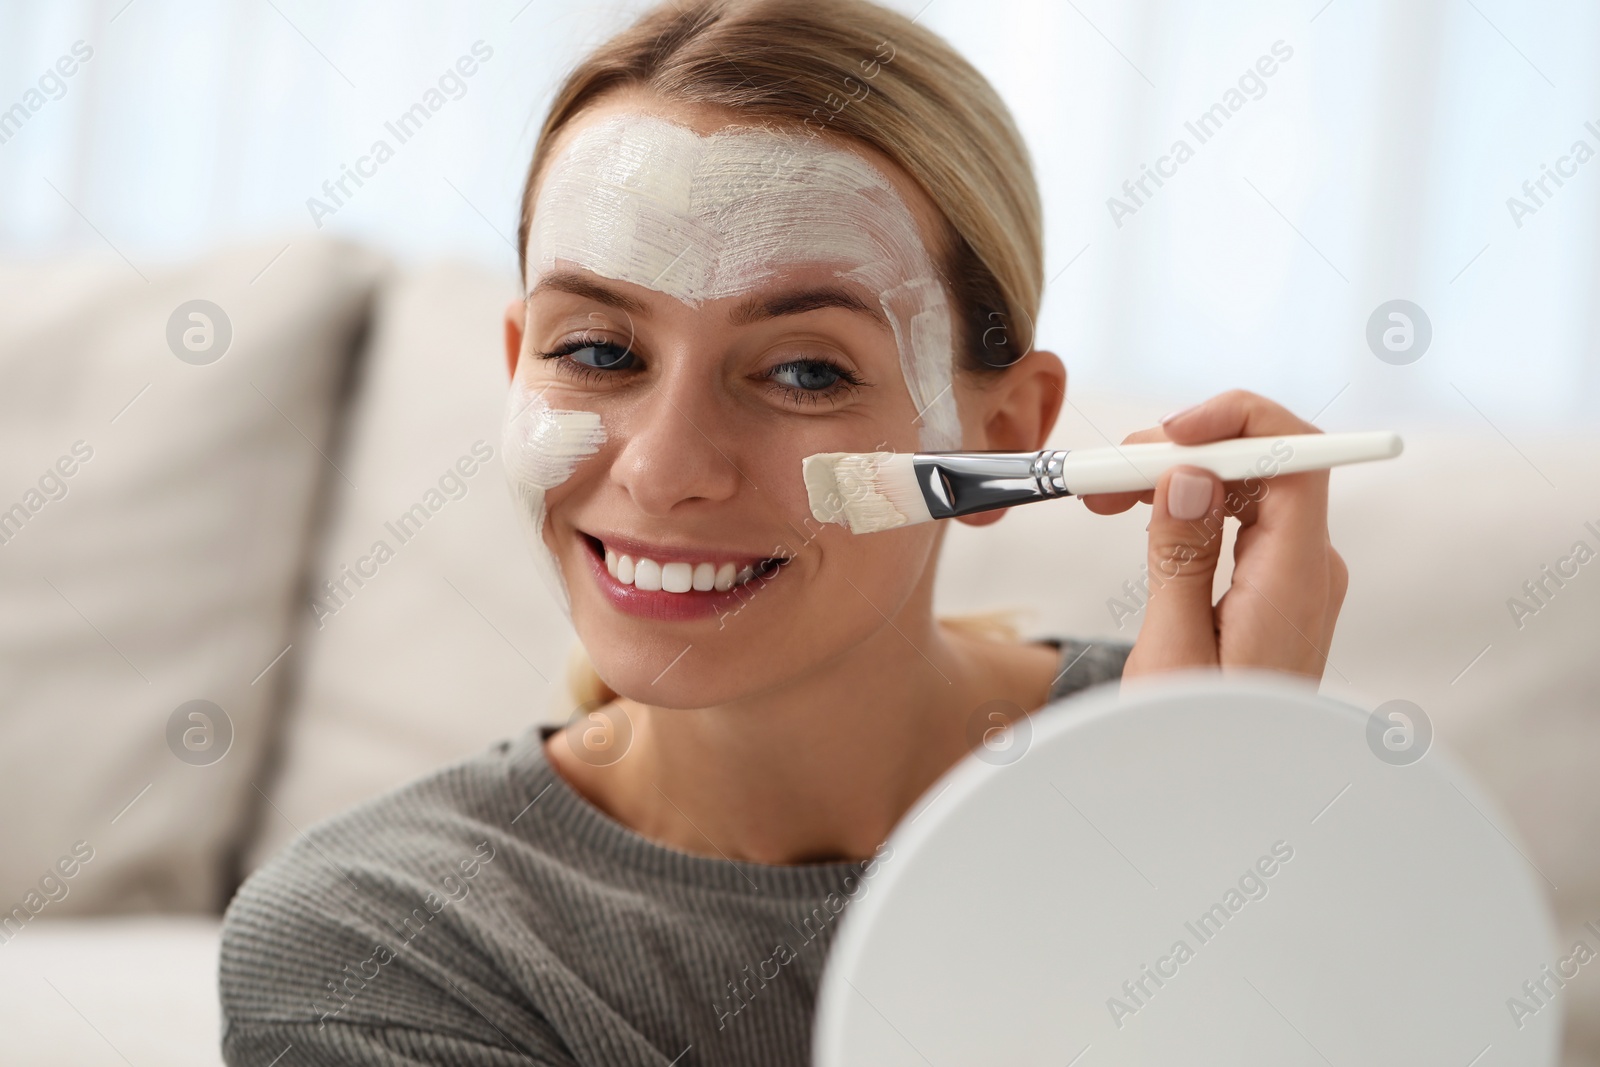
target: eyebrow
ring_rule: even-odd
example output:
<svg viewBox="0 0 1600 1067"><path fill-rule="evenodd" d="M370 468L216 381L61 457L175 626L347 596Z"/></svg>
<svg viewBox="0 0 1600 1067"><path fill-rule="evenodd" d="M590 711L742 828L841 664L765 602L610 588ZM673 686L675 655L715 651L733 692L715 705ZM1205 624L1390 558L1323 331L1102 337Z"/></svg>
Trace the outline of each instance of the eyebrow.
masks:
<svg viewBox="0 0 1600 1067"><path fill-rule="evenodd" d="M871 305L849 288L833 285L820 285L779 293L752 296L730 310L729 321L735 325L749 325L759 321L831 308L838 308L867 316L882 328L889 329L890 325L882 308ZM561 292L587 299L633 314L648 316L648 309L641 301L579 273L571 271L554 271L542 277L529 293L529 298L543 291Z"/></svg>
<svg viewBox="0 0 1600 1067"><path fill-rule="evenodd" d="M871 306L852 290L841 286L823 285L770 295L755 295L737 306L730 312L730 321L736 325L746 325L763 320L831 308L843 309L867 316L883 329L889 329L890 325L881 307Z"/></svg>
<svg viewBox="0 0 1600 1067"><path fill-rule="evenodd" d="M539 293L549 291L561 292L584 298L633 314L646 315L648 310L643 303L615 289L598 283L579 273L568 271L555 271L544 276L527 294L530 299Z"/></svg>

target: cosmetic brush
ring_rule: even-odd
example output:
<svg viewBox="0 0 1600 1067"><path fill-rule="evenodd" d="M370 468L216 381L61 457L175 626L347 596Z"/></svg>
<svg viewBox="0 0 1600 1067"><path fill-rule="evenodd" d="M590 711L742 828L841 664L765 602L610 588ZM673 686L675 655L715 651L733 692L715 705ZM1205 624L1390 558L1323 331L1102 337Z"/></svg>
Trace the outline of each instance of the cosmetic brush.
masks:
<svg viewBox="0 0 1600 1067"><path fill-rule="evenodd" d="M817 453L803 460L803 474L813 515L820 521L846 525L853 533L862 534L1066 496L1151 490L1160 473L1180 464L1210 470L1225 482L1269 477L1399 456L1403 443L1396 432L1378 431L1239 438L1192 446L1156 442L1083 449L1029 452Z"/></svg>

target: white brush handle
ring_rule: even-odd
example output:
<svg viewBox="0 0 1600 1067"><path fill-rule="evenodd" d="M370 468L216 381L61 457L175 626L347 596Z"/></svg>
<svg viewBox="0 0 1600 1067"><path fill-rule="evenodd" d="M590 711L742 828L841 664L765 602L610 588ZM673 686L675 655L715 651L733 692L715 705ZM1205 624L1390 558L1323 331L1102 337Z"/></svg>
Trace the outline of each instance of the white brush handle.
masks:
<svg viewBox="0 0 1600 1067"><path fill-rule="evenodd" d="M1376 431L1238 438L1188 447L1163 441L1068 451L1062 465L1061 478L1071 493L1081 496L1087 494L1152 490L1159 475L1175 466L1195 466L1212 471L1225 482L1330 468L1339 465L1390 458L1399 455L1403 445L1398 433Z"/></svg>

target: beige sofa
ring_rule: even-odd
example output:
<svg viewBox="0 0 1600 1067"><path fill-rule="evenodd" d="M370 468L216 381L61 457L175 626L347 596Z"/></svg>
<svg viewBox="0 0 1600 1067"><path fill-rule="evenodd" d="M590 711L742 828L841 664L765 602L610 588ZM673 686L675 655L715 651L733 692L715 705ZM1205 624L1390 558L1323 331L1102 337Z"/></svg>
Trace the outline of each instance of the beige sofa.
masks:
<svg viewBox="0 0 1600 1067"><path fill-rule="evenodd" d="M0 267L0 515L0 721L0 909L0 1060L33 1064L217 1064L214 980L217 916L236 881L320 817L569 709L561 683L572 636L523 547L497 463L503 386L499 320L515 279L456 264L401 268L360 249L295 235L138 276L115 256ZM1509 812L1571 943L1600 911L1600 562L1555 585L1544 574L1580 540L1600 549L1600 437L1444 433L1401 424L1409 445L1403 460L1335 475L1332 532L1353 577L1323 690L1367 707L1400 696L1418 703ZM1018 511L993 528L952 530L939 585L945 612L1021 607L1030 632L1131 638L1138 622L1124 584L1141 576L1143 515L1102 518L1068 502ZM1117 397L1076 380L1055 440L1065 447L1115 439L1194 396ZM1600 1065L1600 977L1586 970L1563 991L1569 1065ZM179 359L168 336L175 309L198 298L223 308L233 334L222 357ZM496 457L468 478L450 473L482 441ZM1543 580L1537 611L1515 620L1507 604ZM380 539L393 555L372 563Z"/></svg>

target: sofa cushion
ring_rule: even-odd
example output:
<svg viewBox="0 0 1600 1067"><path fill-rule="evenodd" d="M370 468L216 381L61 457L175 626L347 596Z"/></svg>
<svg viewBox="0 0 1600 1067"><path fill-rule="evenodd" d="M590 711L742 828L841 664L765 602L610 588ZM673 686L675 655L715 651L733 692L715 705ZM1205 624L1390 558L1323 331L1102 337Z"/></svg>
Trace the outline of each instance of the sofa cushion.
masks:
<svg viewBox="0 0 1600 1067"><path fill-rule="evenodd" d="M230 888L229 858L251 798L272 710L281 693L293 591L302 572L318 485L341 478L325 457L337 394L381 271L378 259L351 246L304 239L233 248L180 268L136 270L115 255L0 267L7 312L0 320L0 693L0 804L6 830L0 856L0 940L13 937L36 916L145 911L216 911Z"/></svg>
<svg viewBox="0 0 1600 1067"><path fill-rule="evenodd" d="M115 918L85 918L36 924L0 954L0 1024L6 1063L39 1067L127 1067L128 1063L166 1067L222 1067L217 975L221 919L202 916L143 916Z"/></svg>
<svg viewBox="0 0 1600 1067"><path fill-rule="evenodd" d="M286 725L280 773L263 789L270 798L248 857L252 869L316 820L526 729L529 723L562 714L564 661L574 641L570 624L541 581L516 519L500 462L500 428L508 384L502 337L503 308L516 293L515 276L443 264L403 274L384 292L351 410L348 443L338 462L361 490L341 492L312 568L312 588L295 603L300 686Z"/></svg>

